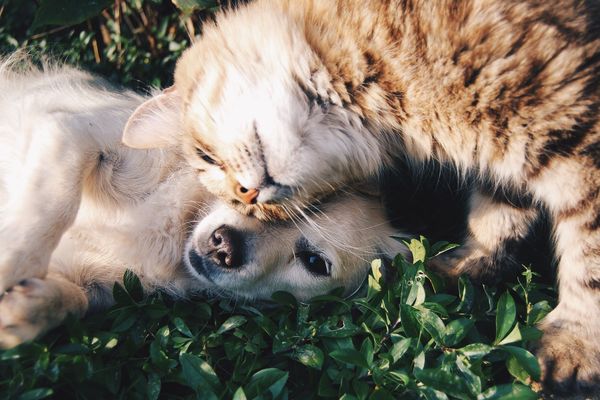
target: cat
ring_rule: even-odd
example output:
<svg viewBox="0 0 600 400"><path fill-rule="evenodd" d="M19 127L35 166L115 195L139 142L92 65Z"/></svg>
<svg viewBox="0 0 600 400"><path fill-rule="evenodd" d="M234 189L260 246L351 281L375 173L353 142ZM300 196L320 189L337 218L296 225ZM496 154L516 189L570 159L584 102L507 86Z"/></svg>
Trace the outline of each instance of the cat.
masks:
<svg viewBox="0 0 600 400"><path fill-rule="evenodd" d="M468 224L471 235L465 245L435 265L450 275L468 274L476 278L494 273L493 254L525 235L540 206L548 209L554 225L559 266L560 303L545 320L538 354L546 387L567 391L596 387L600 381L600 185L600 126L598 122L600 53L600 2L573 0L560 2L501 0L430 1L408 0L286 0L260 0L218 15L215 22L204 25L203 34L178 61L173 88L141 106L132 116L124 133L124 142L134 147L156 147L180 142L190 165L200 171L200 178L209 190L243 212L262 219L285 218L328 195L374 177L390 166L392 157L403 156L417 169L422 161L433 160L453 165L460 173L476 175L493 184L493 191L476 191L471 198ZM168 136L167 121L178 126L177 135ZM504 199L503 192L513 193L519 204Z"/></svg>
<svg viewBox="0 0 600 400"><path fill-rule="evenodd" d="M0 280L7 288L0 296L0 348L11 347L39 336L63 321L67 314L82 316L90 311L101 312L113 303L112 288L128 268L138 275L147 293L162 291L179 298L197 295L233 298L247 301L268 300L273 292L284 289L303 301L343 286L349 296L365 281L371 259L381 257L390 259L400 252L406 254L407 249L390 235L411 236L391 225L379 198L365 193L344 193L323 202L309 220L268 223L243 215L217 199L197 183L197 173L184 162L178 147L155 150L128 149L120 143L121 133L129 115L145 98L130 91L117 90L100 78L67 66L47 65L43 71L34 67L21 54L0 62L0 224L1 264Z"/></svg>

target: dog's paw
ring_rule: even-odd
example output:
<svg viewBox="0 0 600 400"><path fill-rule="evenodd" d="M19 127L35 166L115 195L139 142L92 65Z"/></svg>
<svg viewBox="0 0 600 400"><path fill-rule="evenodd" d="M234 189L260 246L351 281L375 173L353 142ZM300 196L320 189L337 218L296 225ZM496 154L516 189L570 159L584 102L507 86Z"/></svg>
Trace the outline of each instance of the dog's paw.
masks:
<svg viewBox="0 0 600 400"><path fill-rule="evenodd" d="M600 389L600 348L598 344L598 339L589 337L583 332L576 334L564 328L564 323L554 323L542 327L543 335L536 350L542 373L542 381L545 391L562 394L581 393L598 393Z"/></svg>
<svg viewBox="0 0 600 400"><path fill-rule="evenodd" d="M14 254L9 254L10 252L6 250L6 254L0 255L0 293L10 289L12 287L18 286L19 282L21 282L31 278L44 278L47 272L47 261L41 261L32 255L23 255L24 252L18 252Z"/></svg>
<svg viewBox="0 0 600 400"><path fill-rule="evenodd" d="M5 292L0 299L0 348L10 348L26 341L32 340L39 336L62 321L66 315L61 288L56 282L35 278L23 281Z"/></svg>

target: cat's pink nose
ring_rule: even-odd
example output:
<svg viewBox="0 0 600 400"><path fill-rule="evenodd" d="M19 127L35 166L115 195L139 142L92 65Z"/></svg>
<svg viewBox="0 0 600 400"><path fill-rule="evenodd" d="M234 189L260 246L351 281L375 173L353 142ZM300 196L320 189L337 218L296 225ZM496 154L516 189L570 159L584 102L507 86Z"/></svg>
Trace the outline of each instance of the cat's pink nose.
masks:
<svg viewBox="0 0 600 400"><path fill-rule="evenodd" d="M244 187L238 183L235 188L235 193L238 198L245 204L255 204L257 200L259 193L259 189L249 189Z"/></svg>

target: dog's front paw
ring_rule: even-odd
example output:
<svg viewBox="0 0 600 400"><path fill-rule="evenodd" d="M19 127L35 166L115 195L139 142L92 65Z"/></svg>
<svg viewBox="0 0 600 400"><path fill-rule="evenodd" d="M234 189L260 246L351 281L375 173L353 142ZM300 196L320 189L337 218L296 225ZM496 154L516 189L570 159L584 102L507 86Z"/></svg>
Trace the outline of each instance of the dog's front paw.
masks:
<svg viewBox="0 0 600 400"><path fill-rule="evenodd" d="M579 393L597 393L600 389L600 344L598 338L592 337L583 328L577 333L564 327L568 324L572 329L574 324L563 321L556 321L542 325L543 335L536 352L542 372L542 380L544 389L551 392L564 394Z"/></svg>
<svg viewBox="0 0 600 400"><path fill-rule="evenodd" d="M87 305L87 301L81 290L72 283L60 280L31 278L23 281L5 292L0 299L0 348L9 348L30 340L34 339L62 322L69 312L74 313L83 313Z"/></svg>
<svg viewBox="0 0 600 400"><path fill-rule="evenodd" d="M13 347L23 342L34 339L51 327L54 316L60 309L59 299L60 295L51 285L47 285L44 280L34 278L23 281L3 294L0 300L0 347L5 348Z"/></svg>
<svg viewBox="0 0 600 400"><path fill-rule="evenodd" d="M1 293L15 286L20 282L30 278L44 278L47 272L48 262L48 257L38 257L32 249L28 248L26 251L18 252L13 252L6 250L0 257L0 293ZM0 239L0 243L4 242Z"/></svg>

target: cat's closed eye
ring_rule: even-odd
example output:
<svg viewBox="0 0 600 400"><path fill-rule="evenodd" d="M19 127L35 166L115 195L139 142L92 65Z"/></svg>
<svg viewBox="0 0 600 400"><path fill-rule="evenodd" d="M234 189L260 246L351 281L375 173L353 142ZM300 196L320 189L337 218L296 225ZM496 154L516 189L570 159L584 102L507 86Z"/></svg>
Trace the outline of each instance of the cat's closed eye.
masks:
<svg viewBox="0 0 600 400"><path fill-rule="evenodd" d="M197 147L196 150L197 155L204 161L209 164L217 166L221 165L222 164L210 156L203 150Z"/></svg>

